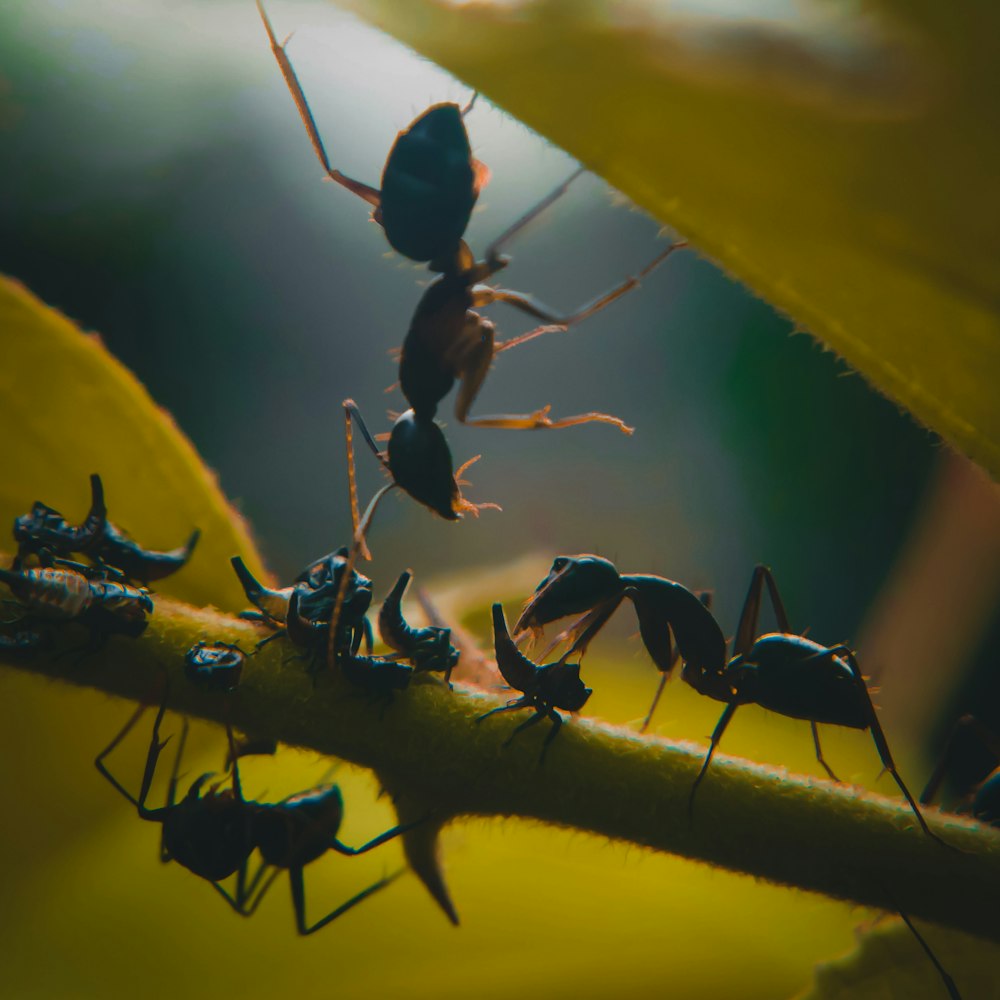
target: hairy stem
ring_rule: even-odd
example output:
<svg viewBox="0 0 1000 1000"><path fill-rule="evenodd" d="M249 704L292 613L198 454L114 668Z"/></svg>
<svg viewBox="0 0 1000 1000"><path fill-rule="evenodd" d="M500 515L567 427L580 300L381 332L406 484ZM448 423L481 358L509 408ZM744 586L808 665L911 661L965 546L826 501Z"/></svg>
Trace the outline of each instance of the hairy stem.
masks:
<svg viewBox="0 0 1000 1000"><path fill-rule="evenodd" d="M437 900L454 916L434 860L436 829L462 815L528 817L670 852L768 880L915 916L1000 941L1000 834L961 819L930 813L932 828L958 850L949 850L922 833L904 804L827 782L794 777L719 754L701 787L693 819L689 819L686 801L705 748L664 741L586 718L567 722L542 767L538 755L547 722L519 736L508 748L501 745L524 713L503 714L477 725L474 720L498 701L493 694L457 685L454 692L432 679L414 684L386 711L363 700L343 679L325 674L316 686L280 639L247 661L240 689L230 698L233 723L250 734L313 749L374 769L404 818L432 816L407 845L408 857ZM155 616L141 641L111 640L102 653L79 664L44 653L10 662L14 666L133 699L150 698L165 670L170 677L170 707L209 720L222 721L224 700L197 690L183 676L183 653L199 638L240 642L248 649L259 635L251 624L158 597Z"/></svg>

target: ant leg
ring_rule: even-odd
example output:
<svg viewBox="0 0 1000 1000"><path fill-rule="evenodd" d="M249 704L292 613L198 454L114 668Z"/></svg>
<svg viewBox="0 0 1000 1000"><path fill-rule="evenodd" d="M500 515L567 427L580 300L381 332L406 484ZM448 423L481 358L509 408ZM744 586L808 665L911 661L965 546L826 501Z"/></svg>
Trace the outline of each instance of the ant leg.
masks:
<svg viewBox="0 0 1000 1000"><path fill-rule="evenodd" d="M932 950L906 913L897 907L896 911L913 935L922 949L937 971L946 989L951 1000L963 1000L954 981L944 968Z"/></svg>
<svg viewBox="0 0 1000 1000"><path fill-rule="evenodd" d="M104 759L114 750L137 723L146 710L146 705L139 706L122 729L95 759L95 766L101 775L124 797L134 806L142 819L157 820L165 813L166 809L148 810L144 804L149 793L159 756L170 739L159 741L159 728L167 706L168 689L165 693L154 723L152 735L138 798L132 796L110 772L104 763Z"/></svg>
<svg viewBox="0 0 1000 1000"><path fill-rule="evenodd" d="M705 759L692 787L689 797L688 806L689 818L693 818L694 799L698 788L708 768L717 746L725 730L729 724L738 707L736 703L729 703L720 718L712 735L709 749Z"/></svg>
<svg viewBox="0 0 1000 1000"><path fill-rule="evenodd" d="M367 431L354 402L348 400L344 402L345 422L345 435L349 490L349 497L352 521L352 534L357 535L360 516L356 477L356 470L353 443L353 427L352 416L356 413L367 438ZM361 551L363 558L367 561L371 561L372 555L367 545L363 540ZM376 456L380 453L376 450Z"/></svg>
<svg viewBox="0 0 1000 1000"><path fill-rule="evenodd" d="M546 716L545 712L541 711L536 708L536 713L528 719L517 726L503 743L501 747L507 747L519 733L543 720Z"/></svg>
<svg viewBox="0 0 1000 1000"><path fill-rule="evenodd" d="M825 760L822 753L819 736L818 725L815 721L811 721L811 726L816 755L818 761L832 780L839 783L840 780Z"/></svg>
<svg viewBox="0 0 1000 1000"><path fill-rule="evenodd" d="M486 272L480 276L481 280L498 271L507 265L508 259L500 253L501 248L563 195L573 181L586 172L584 167L580 166L561 183L513 223L487 247L485 256Z"/></svg>
<svg viewBox="0 0 1000 1000"><path fill-rule="evenodd" d="M278 42L261 1L257 0L257 8L267 33L271 49L275 57L315 153L321 163L328 178L340 184L378 210L382 195L379 190L349 177L331 166L312 114L298 79L285 51L288 39L283 43Z"/></svg>
<svg viewBox="0 0 1000 1000"><path fill-rule="evenodd" d="M171 772L166 799L166 809L170 809L174 806L176 799L176 791L179 780L180 765L186 744L189 728L189 723L186 715L182 721L182 728ZM161 828L159 857L162 863L166 863L172 860L172 856L166 847L164 838L165 832L165 825Z"/></svg>
<svg viewBox="0 0 1000 1000"><path fill-rule="evenodd" d="M959 718L948 737L944 751L919 798L920 804L930 804L935 798L948 770L955 752L957 738L962 731L972 731L992 754L1000 758L1000 747L997 743L996 736L973 715L967 714Z"/></svg>
<svg viewBox="0 0 1000 1000"><path fill-rule="evenodd" d="M328 629L327 661L332 667L336 661L337 631L349 583L359 554L364 543L365 536L378 505L383 497L397 485L394 481L380 488L370 502L354 534L354 541L343 570L343 574L336 598Z"/></svg>
<svg viewBox="0 0 1000 1000"><path fill-rule="evenodd" d="M671 666L669 670L661 672L661 677L656 690L653 700L640 728L638 732L642 733L646 732L657 707L668 680L674 667L679 659L679 652L675 652L672 658Z"/></svg>
<svg viewBox="0 0 1000 1000"><path fill-rule="evenodd" d="M599 312L638 286L643 278L647 276L674 252L687 247L687 243L682 241L670 244L636 274L627 277L614 287L567 315L560 315L528 294L508 289L477 286L473 289L474 296L484 296L489 292L489 302L504 302L537 319L557 327L567 328L582 322ZM482 306L488 303L480 302Z"/></svg>
<svg viewBox="0 0 1000 1000"><path fill-rule="evenodd" d="M931 831L917 804L899 774L890 751L867 687L853 651L844 644L830 647L829 653L833 656L842 657L848 664L852 675L867 704L870 720L869 728L884 768L889 771L906 799L925 834L944 846L953 847Z"/></svg>
<svg viewBox="0 0 1000 1000"><path fill-rule="evenodd" d="M348 856L356 856L367 852L421 825L425 821L422 819L411 823L398 825L377 836L361 846L354 848L344 844L334 837L331 842L330 846L339 853Z"/></svg>
<svg viewBox="0 0 1000 1000"><path fill-rule="evenodd" d="M766 569L763 565L758 565L753 572L750 586L741 613L734 641L733 653L737 656L746 654L752 646L758 634L758 625L764 580Z"/></svg>
<svg viewBox="0 0 1000 1000"><path fill-rule="evenodd" d="M389 885L405 873L405 869L401 869L381 879L359 893L310 926L307 926L305 915L305 896L303 870L301 866L288 869L297 929L300 935L309 935L319 930L370 896Z"/></svg>
<svg viewBox="0 0 1000 1000"><path fill-rule="evenodd" d="M461 109L460 113L463 118L469 114L473 109L479 96L478 90L473 92L472 96L466 105Z"/></svg>
<svg viewBox="0 0 1000 1000"><path fill-rule="evenodd" d="M539 767L544 765L549 748L558 734L563 724L563 720L560 714L554 709L550 709L547 714L552 723L550 730L544 740L540 756Z"/></svg>
<svg viewBox="0 0 1000 1000"><path fill-rule="evenodd" d="M478 725L487 718L493 715L504 712L517 710L531 705L530 699L523 697L507 704L493 709L476 718L475 722Z"/></svg>

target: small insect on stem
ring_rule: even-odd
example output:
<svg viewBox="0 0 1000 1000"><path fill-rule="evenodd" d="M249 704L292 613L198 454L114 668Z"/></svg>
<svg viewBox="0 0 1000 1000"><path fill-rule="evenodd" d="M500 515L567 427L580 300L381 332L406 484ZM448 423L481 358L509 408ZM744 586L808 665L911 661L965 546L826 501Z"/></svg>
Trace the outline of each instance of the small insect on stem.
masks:
<svg viewBox="0 0 1000 1000"><path fill-rule="evenodd" d="M517 726L502 745L507 747L518 733L546 718L550 719L552 726L543 743L539 763L543 764L549 748L563 724L563 720L556 708L578 713L593 692L581 680L579 663L571 664L561 661L538 666L519 651L510 637L501 604L495 603L492 607L495 652L498 668L505 681L514 689L522 692L522 697L489 711L476 719L477 725L495 714L527 708L534 708L534 713L529 719Z"/></svg>

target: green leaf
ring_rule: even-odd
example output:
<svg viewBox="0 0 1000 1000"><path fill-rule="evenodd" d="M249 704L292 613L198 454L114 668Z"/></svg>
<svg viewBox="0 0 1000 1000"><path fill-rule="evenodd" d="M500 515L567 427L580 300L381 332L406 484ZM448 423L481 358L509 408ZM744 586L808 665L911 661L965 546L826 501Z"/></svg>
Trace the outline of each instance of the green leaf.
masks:
<svg viewBox="0 0 1000 1000"><path fill-rule="evenodd" d="M860 934L857 948L845 957L817 966L814 988L796 1000L880 1000L887 997L905 997L909 1000L941 1000L947 995L943 983L910 931L901 920L894 920ZM964 934L921 923L918 930L955 983L964 1000L995 997L1000 950L998 946Z"/></svg>
<svg viewBox="0 0 1000 1000"><path fill-rule="evenodd" d="M780 17L709 15L688 3L679 14L665 3L547 0L543 2L454 4L438 0L336 0L443 66L580 160L826 343L891 398L991 472L1000 475L1000 409L995 388L1000 377L1000 221L994 187L1000 172L1000 142L995 95L1000 89L1000 62L995 56L1000 7L987 4L933 5L884 0L882 18L872 5L822 3L779 5Z"/></svg>
<svg viewBox="0 0 1000 1000"><path fill-rule="evenodd" d="M214 477L168 414L158 408L138 380L106 351L98 336L85 334L14 281L0 278L0 329L3 333L3 364L0 368L0 425L8 430L0 440L0 524L10 524L15 516L25 513L34 497L64 512L69 519L84 517L89 501L89 475L97 471L103 479L110 518L150 549L168 549L183 543L196 526L203 534L188 566L155 586L157 590L200 605L212 603L225 610L239 610L247 601L229 565L229 557L239 552L256 573L263 565L241 517L229 506ZM202 391L195 375L190 391Z"/></svg>

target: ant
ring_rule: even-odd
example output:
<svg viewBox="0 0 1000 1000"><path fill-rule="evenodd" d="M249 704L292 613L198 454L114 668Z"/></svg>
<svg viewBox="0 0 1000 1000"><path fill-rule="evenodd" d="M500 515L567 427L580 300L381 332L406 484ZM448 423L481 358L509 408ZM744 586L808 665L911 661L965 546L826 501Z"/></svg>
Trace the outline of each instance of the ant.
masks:
<svg viewBox="0 0 1000 1000"><path fill-rule="evenodd" d="M170 739L160 740L160 729L167 704L166 693L155 718L139 794L136 798L106 769L105 758L119 745L145 712L147 706L141 705L121 730L95 760L95 766L111 785L135 807L141 819L161 824L161 861L174 860L210 883L238 915L251 916L282 869L289 874L297 931L304 936L316 932L402 875L403 869L380 879L314 923L307 923L303 868L330 850L350 857L362 854L413 828L416 824L395 826L356 849L341 842L337 836L343 816L343 801L338 785L322 785L272 804L244 799L239 774L239 763L231 729L227 728L232 766L228 788L219 783L207 785L213 775L206 773L196 779L180 802L176 800L179 772L187 734L185 719L170 777L165 806L150 809L146 804L160 755ZM255 849L263 857L254 875L248 878L248 865ZM235 897L219 883L235 874L237 878Z"/></svg>
<svg viewBox="0 0 1000 1000"><path fill-rule="evenodd" d="M962 804L961 811L967 810L975 819L993 826L1000 827L1000 741L992 730L970 713L959 718L952 730L941 758L931 775L918 801L925 805L934 801L951 764L960 740L965 738L965 733L973 737L988 750L994 759L994 768L973 790L967 801Z"/></svg>
<svg viewBox="0 0 1000 1000"><path fill-rule="evenodd" d="M516 727L502 746L507 747L518 733L547 717L553 724L544 741L539 762L543 765L548 750L564 721L556 708L578 713L592 694L592 689L586 687L580 677L580 663L569 664L562 660L538 666L518 650L510 636L501 603L493 603L492 608L495 653L498 668L505 681L513 688L521 692L523 696L487 712L476 719L477 724L498 713L533 707L534 715Z"/></svg>
<svg viewBox="0 0 1000 1000"><path fill-rule="evenodd" d="M644 646L661 674L661 680L639 732L647 729L670 674L680 659L695 664L705 672L716 673L723 669L726 661L726 639L710 610L711 592L694 593L676 582L654 575L622 575L610 561L594 554L556 557L547 576L538 586L534 595L526 604L514 628L515 634L539 630L545 625L568 615L584 613L571 627L557 637L542 654L542 659L563 640L572 640L560 661L579 651L581 658L590 642L605 625L626 597L633 602Z"/></svg>
<svg viewBox="0 0 1000 1000"><path fill-rule="evenodd" d="M272 50L314 150L328 179L341 185L373 207L372 219L382 227L392 248L415 262L428 262L431 270L442 271L451 266L479 195L489 179L489 169L473 157L464 119L475 104L475 95L463 109L453 103L438 103L425 110L405 129L398 134L385 162L380 189L350 178L331 165L303 91L285 50L288 40L279 44L261 1L256 2Z"/></svg>
<svg viewBox="0 0 1000 1000"><path fill-rule="evenodd" d="M724 732L740 704L754 704L786 716L810 721L817 759L834 782L839 780L823 758L817 726L821 722L870 732L883 766L896 782L925 834L947 847L928 826L914 798L899 775L854 652L845 643L828 647L791 632L789 621L772 574L766 566L758 565L754 570L734 641L734 655L722 669L710 670L694 661L685 663L681 677L699 693L727 704L712 734L709 750L690 792L689 810L693 812L695 795ZM758 635L758 622L765 583L780 631Z"/></svg>
<svg viewBox="0 0 1000 1000"><path fill-rule="evenodd" d="M412 577L412 572L408 570L401 573L396 583L381 605L378 621L379 631L384 643L411 662L415 671L427 671L444 672L444 682L450 686L450 677L459 660L460 653L451 643L451 629L433 624L422 628L412 628L402 615L401 605L402 599Z"/></svg>

